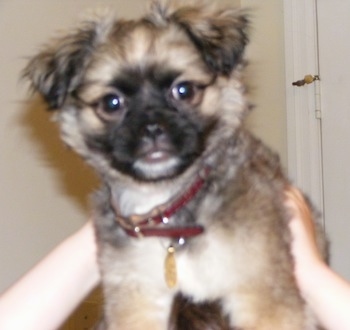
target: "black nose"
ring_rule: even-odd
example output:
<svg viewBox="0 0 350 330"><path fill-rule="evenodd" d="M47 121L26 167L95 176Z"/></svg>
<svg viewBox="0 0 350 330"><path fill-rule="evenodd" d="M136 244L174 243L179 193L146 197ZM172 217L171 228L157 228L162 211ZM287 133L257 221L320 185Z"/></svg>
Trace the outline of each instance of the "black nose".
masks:
<svg viewBox="0 0 350 330"><path fill-rule="evenodd" d="M146 136L150 137L151 138L155 139L159 137L164 134L164 127L158 124L150 124L148 125L147 125L145 130Z"/></svg>

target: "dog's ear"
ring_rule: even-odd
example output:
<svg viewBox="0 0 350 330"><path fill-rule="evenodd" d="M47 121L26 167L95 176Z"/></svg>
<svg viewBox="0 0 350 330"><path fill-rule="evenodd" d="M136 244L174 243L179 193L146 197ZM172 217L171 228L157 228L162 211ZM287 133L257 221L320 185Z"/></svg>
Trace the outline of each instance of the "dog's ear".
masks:
<svg viewBox="0 0 350 330"><path fill-rule="evenodd" d="M158 12L157 16L163 15L163 18L168 22L174 22L183 28L201 53L206 63L217 73L226 75L230 74L236 65L241 61L245 47L248 42L249 18L247 11L240 10L235 8L216 9L213 5L202 1L202 3L197 1L197 5L188 4L188 2L183 1L183 5L179 7L175 2L170 1L165 6L160 2L155 2L152 9Z"/></svg>
<svg viewBox="0 0 350 330"><path fill-rule="evenodd" d="M187 8L174 13L174 18L186 31L196 46L202 54L205 61L212 69L220 74L228 75L242 59L245 47L248 42L248 20L247 15L239 11L232 9L210 12L209 13L204 9Z"/></svg>
<svg viewBox="0 0 350 330"><path fill-rule="evenodd" d="M63 104L69 94L75 90L81 81L84 72L94 50L101 41L106 35L106 22L100 19L85 21L78 29L63 37L55 40L38 54L32 58L26 67L23 72L23 77L29 80L34 91L39 92L44 98L51 110L60 108Z"/></svg>

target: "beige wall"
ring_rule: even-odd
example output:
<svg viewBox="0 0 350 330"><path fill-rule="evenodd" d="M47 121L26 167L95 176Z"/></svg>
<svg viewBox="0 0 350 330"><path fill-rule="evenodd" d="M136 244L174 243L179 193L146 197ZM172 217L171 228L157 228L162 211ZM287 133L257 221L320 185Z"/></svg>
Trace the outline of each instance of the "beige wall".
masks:
<svg viewBox="0 0 350 330"><path fill-rule="evenodd" d="M247 56L249 60L248 73L248 80L251 87L251 98L256 107L248 121L249 125L253 131L275 150L280 154L282 162L286 167L287 163L287 130L285 100L285 85L284 40L283 1L279 0L241 0L241 6L250 9L252 20L251 43L247 51Z"/></svg>
<svg viewBox="0 0 350 330"><path fill-rule="evenodd" d="M1 45L0 60L0 202L1 209L0 226L0 292L9 285L65 237L81 226L87 217L86 199L88 194L96 185L96 179L90 170L72 153L62 146L55 125L49 122L49 116L37 99L26 101L26 86L19 82L20 71L26 63L25 56L33 54L37 48L58 30L72 25L79 13L96 4L114 4L120 14L134 15L142 11L141 0L129 0L127 9L124 0L77 0L45 1L1 0L0 5L0 41ZM283 79L282 14L280 0L266 0L254 14L253 44L248 52L253 61L249 71L255 88L254 102L260 104L249 123L258 134L282 154L285 161L285 123ZM262 1L241 1L243 5L253 6ZM221 0L233 4L232 0Z"/></svg>

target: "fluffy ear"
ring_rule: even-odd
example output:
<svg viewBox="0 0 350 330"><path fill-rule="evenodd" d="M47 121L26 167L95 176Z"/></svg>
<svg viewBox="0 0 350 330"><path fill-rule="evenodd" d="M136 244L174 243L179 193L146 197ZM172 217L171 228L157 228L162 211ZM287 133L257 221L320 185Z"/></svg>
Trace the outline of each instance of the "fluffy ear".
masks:
<svg viewBox="0 0 350 330"><path fill-rule="evenodd" d="M61 107L66 99L67 95L73 91L80 83L84 72L94 49L101 41L106 31L102 22L92 20L83 23L81 27L77 29L68 35L56 40L49 46L30 60L23 72L23 77L29 80L34 91L39 92L44 98L50 109L56 109Z"/></svg>
<svg viewBox="0 0 350 330"><path fill-rule="evenodd" d="M241 61L245 47L248 42L249 21L247 12L234 8L216 9L213 5L204 3L195 5L183 1L183 5L176 8L176 2L169 1L167 7L158 2L152 8L158 10L158 18L160 13L167 22L174 22L184 28L187 33L200 52L201 52L205 61L209 67L218 73L226 75L230 74L236 64Z"/></svg>

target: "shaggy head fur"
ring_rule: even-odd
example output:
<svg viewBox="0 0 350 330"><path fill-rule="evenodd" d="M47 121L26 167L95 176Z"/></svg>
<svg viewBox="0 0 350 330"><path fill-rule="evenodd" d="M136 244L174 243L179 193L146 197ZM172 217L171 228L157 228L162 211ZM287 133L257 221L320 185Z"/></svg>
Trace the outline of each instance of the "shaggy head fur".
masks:
<svg viewBox="0 0 350 330"><path fill-rule="evenodd" d="M151 13L139 21L112 20L109 16L97 21L84 22L77 31L59 40L32 60L24 74L30 78L35 89L43 95L51 109L61 108L59 117L64 140L100 171L104 174L111 169L142 180L158 180L177 175L189 167L203 152L211 147L210 137L217 130L224 130L223 124L231 129L239 125L246 109L242 95L243 88L239 80L242 55L247 39L247 18L237 10L217 10L187 6L177 9L155 3ZM236 112L230 110L235 103ZM231 75L234 68L236 77ZM166 162L157 160L166 158Z"/></svg>

